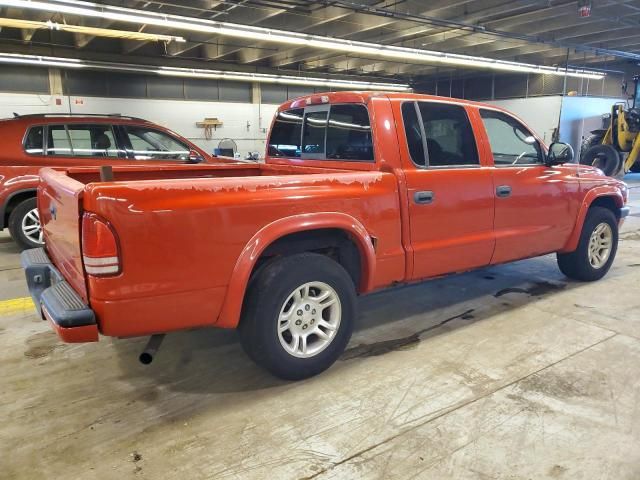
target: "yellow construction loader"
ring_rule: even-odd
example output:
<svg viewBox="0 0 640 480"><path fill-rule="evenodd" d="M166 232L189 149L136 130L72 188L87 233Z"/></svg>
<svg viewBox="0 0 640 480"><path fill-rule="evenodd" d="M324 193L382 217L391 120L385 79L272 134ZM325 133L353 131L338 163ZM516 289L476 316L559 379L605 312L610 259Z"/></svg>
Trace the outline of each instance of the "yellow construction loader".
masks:
<svg viewBox="0 0 640 480"><path fill-rule="evenodd" d="M633 99L632 106L628 108L628 102L617 102L612 107L611 114L603 117L603 128L591 131L591 135L586 137L582 143L580 163L599 167L606 175L619 177L629 172L640 172L640 76L634 76L633 81Z"/></svg>

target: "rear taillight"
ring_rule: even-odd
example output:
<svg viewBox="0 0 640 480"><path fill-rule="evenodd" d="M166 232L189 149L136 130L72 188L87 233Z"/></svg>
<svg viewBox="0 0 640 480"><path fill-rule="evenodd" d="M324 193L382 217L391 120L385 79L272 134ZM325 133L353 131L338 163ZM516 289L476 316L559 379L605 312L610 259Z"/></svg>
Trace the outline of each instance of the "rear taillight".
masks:
<svg viewBox="0 0 640 480"><path fill-rule="evenodd" d="M90 275L99 276L105 276L119 274L121 265L120 264L118 242L115 233L111 227L107 222L96 215L91 213L84 213L82 220L82 245L83 261L86 273Z"/></svg>

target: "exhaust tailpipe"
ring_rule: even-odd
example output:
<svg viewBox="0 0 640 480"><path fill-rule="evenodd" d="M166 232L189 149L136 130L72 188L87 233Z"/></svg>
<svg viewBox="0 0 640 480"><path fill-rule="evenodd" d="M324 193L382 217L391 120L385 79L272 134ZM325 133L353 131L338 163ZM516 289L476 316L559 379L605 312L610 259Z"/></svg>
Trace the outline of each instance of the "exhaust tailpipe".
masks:
<svg viewBox="0 0 640 480"><path fill-rule="evenodd" d="M165 334L155 334L150 337L144 350L139 356L139 360L142 364L147 365L151 364L156 353L164 340Z"/></svg>

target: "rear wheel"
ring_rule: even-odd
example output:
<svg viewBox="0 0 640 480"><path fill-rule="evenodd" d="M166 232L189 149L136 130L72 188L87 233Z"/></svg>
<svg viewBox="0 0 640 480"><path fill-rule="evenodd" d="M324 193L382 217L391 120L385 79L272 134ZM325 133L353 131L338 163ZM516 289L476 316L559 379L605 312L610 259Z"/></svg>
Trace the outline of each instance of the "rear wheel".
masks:
<svg viewBox="0 0 640 480"><path fill-rule="evenodd" d="M30 198L18 204L12 211L9 218L9 230L13 239L21 248L26 249L40 247L44 244L42 230L38 211L36 198Z"/></svg>
<svg viewBox="0 0 640 480"><path fill-rule="evenodd" d="M312 253L302 253L273 260L258 271L249 288L239 329L243 348L254 361L278 377L289 380L299 380L318 374L333 364L344 350L351 336L356 313L356 293L352 279L341 265L325 256Z"/></svg>
<svg viewBox="0 0 640 480"><path fill-rule="evenodd" d="M560 270L569 278L584 281L595 281L603 277L609 270L617 252L618 238L618 226L615 215L608 209L601 207L591 207L588 212L582 230L577 249L573 252L566 254L557 254L557 259Z"/></svg>

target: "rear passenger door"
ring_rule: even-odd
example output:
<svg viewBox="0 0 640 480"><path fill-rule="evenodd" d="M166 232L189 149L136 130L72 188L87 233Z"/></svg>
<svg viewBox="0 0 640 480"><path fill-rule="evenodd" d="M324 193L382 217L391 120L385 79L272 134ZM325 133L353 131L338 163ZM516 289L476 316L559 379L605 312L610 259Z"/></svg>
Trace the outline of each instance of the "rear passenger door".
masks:
<svg viewBox="0 0 640 480"><path fill-rule="evenodd" d="M493 226L494 202L491 168L481 164L474 132L465 107L459 104L442 102L405 102L401 106L408 158L403 158L408 194L410 222L410 240L413 251L413 279L418 279L489 265L494 246Z"/></svg>

